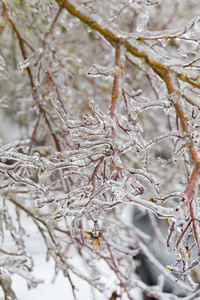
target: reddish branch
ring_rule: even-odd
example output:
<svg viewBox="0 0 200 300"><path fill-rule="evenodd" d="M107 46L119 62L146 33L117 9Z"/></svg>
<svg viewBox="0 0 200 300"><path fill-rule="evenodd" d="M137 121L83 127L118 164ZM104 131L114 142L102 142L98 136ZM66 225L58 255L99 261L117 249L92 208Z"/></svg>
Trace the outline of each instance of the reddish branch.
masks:
<svg viewBox="0 0 200 300"><path fill-rule="evenodd" d="M191 142L189 146L189 150L193 160L195 164L195 166L191 175L190 180L186 189L184 193L187 197L186 203L183 204L189 204L190 212L191 219L193 223L193 230L195 239L198 247L198 251L200 252L200 242L199 240L197 226L195 218L195 213L194 208L195 206L193 202L197 200L195 198L194 200L195 191L195 187L197 183L198 185L198 172L200 168L200 161L197 152L195 151L193 142L191 139ZM179 89L179 85L178 80L174 73L166 69L165 78L166 85L168 90L169 94L173 94L174 92L177 97L176 101L174 102L174 106L177 114L180 120L181 125L182 129L183 130L189 134L189 130L186 122L187 118L185 111L183 109L180 104L181 95L178 89Z"/></svg>
<svg viewBox="0 0 200 300"><path fill-rule="evenodd" d="M192 220L194 236L195 239L197 244L199 253L200 253L200 244L199 235L197 227L200 224L197 224L195 208L195 200L197 199L194 199L196 187L197 183L199 186L198 180L198 176L199 170L197 166L195 166L191 175L189 184L188 185L184 193L185 194L187 195L187 201L189 204L191 220Z"/></svg>
<svg viewBox="0 0 200 300"><path fill-rule="evenodd" d="M5 28L8 21L8 11L6 6L4 2L3 5L3 9L1 17L2 18L2 22L0 24L0 34L2 33Z"/></svg>
<svg viewBox="0 0 200 300"><path fill-rule="evenodd" d="M46 40L48 36L52 33L52 29L53 30L60 15L62 10L62 6L58 11L50 27L49 26L49 31L47 32L46 33L44 37L44 42Z"/></svg>
<svg viewBox="0 0 200 300"><path fill-rule="evenodd" d="M27 55L25 47L25 41L20 32L15 23L12 19L9 19L10 23L11 23L14 30L17 35L19 41L19 45L22 53L23 59L26 60L28 58ZM33 96L37 103L38 98L38 94L36 86L34 82L34 81L33 77L32 72L29 66L28 65L27 70L29 76L32 89ZM34 51L34 50L31 46L32 51Z"/></svg>
<svg viewBox="0 0 200 300"><path fill-rule="evenodd" d="M190 134L190 132L187 123L187 114L184 110L180 103L181 95L179 89L179 84L177 76L175 72L166 67L165 74L164 73L165 77L164 76L165 81L168 91L169 95L170 95L174 94L176 98L175 102L173 103L177 114L179 118L182 130L189 134ZM195 150L193 141L191 139L189 147L189 150L192 158L195 164L200 170L200 160L196 151Z"/></svg>
<svg viewBox="0 0 200 300"><path fill-rule="evenodd" d="M199 167L195 166L191 175L190 180L186 189L184 192L184 193L187 197L187 199L185 203L190 204L193 199L195 192L195 187L198 180L198 168Z"/></svg>
<svg viewBox="0 0 200 300"><path fill-rule="evenodd" d="M191 201L190 204L190 214L192 221L193 225L193 229L194 237L198 247L198 251L200 254L200 246L199 233L197 227L198 226L200 225L196 223L199 222L199 220L197 221L195 218L195 213L193 203L193 201Z"/></svg>
<svg viewBox="0 0 200 300"><path fill-rule="evenodd" d="M123 74L123 64L122 60L121 53L122 44L118 43L116 43L115 62L116 74L115 72L114 79L112 94L112 97L110 111L111 118L115 117L114 116L115 109L117 104L117 100L120 94L122 84Z"/></svg>

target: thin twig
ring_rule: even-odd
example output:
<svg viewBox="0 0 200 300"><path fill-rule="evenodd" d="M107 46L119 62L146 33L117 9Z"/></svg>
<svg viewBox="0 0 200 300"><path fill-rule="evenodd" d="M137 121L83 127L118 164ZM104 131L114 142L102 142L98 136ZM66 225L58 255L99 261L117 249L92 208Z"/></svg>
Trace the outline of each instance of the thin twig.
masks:
<svg viewBox="0 0 200 300"><path fill-rule="evenodd" d="M112 94L112 97L110 111L111 118L115 117L114 116L115 111L117 103L118 98L119 98L122 87L122 83L124 68L123 64L122 50L123 45L119 44L121 43L116 43L115 62L116 74L115 72L114 78Z"/></svg>

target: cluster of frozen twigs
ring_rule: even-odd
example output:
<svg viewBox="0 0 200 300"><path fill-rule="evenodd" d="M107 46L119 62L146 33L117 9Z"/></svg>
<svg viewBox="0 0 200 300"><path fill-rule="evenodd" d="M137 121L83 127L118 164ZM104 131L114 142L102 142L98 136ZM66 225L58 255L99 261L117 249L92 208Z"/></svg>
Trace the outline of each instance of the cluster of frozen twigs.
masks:
<svg viewBox="0 0 200 300"><path fill-rule="evenodd" d="M29 216L44 240L46 247L46 260L53 259L55 263L55 275L61 270L71 285L73 296L77 299L76 275L86 281L94 290L94 297L100 292L105 299L136 299L135 289L155 299L190 300L200 297L199 287L200 235L199 180L200 158L200 82L199 78L200 4L196 1L138 1L113 0L105 1L69 1L65 0L21 1L4 0L1 4L0 41L0 106L9 120L13 113L13 121L23 129L21 139L2 144L0 148L0 189L1 193L0 220L0 285L7 300L17 299L11 283L12 274L17 274L26 279L29 289L43 282L33 277L34 258L26 250L28 230L25 215ZM140 257L145 258L157 279L152 286L137 273L141 263ZM105 265L114 278L111 286L107 284L100 262ZM157 255L159 251L168 255L169 263L161 262ZM143 225L139 222L143 216L146 220ZM76 259L82 262L77 268Z"/></svg>

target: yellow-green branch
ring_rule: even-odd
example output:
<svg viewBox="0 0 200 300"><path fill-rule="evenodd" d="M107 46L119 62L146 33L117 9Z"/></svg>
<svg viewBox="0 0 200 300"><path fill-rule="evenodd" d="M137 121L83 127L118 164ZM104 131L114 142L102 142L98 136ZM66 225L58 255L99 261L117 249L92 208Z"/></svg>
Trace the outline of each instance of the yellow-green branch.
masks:
<svg viewBox="0 0 200 300"><path fill-rule="evenodd" d="M126 50L134 56L139 58L143 58L146 62L157 74L163 78L161 74L165 72L166 66L166 65L160 63L150 58L146 53L142 52L140 52L132 45L125 39L121 37L119 37L113 32L106 28L104 28L100 25L94 20L91 17L87 16L81 12L66 0L55 0L61 7L65 8L68 12L76 17L82 22L86 24L92 29L98 32L112 44L114 44L119 43L119 42L125 46ZM199 89L200 89L200 84L190 79L185 75L182 74L175 71L174 71L178 78L184 82L186 82Z"/></svg>

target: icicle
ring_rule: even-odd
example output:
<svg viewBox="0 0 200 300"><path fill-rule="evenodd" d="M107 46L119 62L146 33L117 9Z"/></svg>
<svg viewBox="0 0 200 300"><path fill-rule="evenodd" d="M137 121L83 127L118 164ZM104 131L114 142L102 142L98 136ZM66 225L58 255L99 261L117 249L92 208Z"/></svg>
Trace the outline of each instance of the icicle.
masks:
<svg viewBox="0 0 200 300"><path fill-rule="evenodd" d="M19 62L17 66L17 69L20 71L22 71L28 67L29 67L29 65L31 61L32 60L43 52L43 50L44 49L40 48L27 59L22 62Z"/></svg>
<svg viewBox="0 0 200 300"><path fill-rule="evenodd" d="M6 70L6 68L5 70L6 66L4 58L0 55L0 76L1 76L6 80L9 78L9 74Z"/></svg>
<svg viewBox="0 0 200 300"><path fill-rule="evenodd" d="M54 106L54 107L61 118L62 120L67 126L68 128L68 119L66 114L62 108L60 103L55 96L54 93L50 92L52 93L48 93L50 94L48 95Z"/></svg>
<svg viewBox="0 0 200 300"><path fill-rule="evenodd" d="M149 10L147 6L148 5L142 4L141 5L141 9L142 9L138 19L138 23L137 30L139 32L143 32L147 29L147 25L149 20Z"/></svg>
<svg viewBox="0 0 200 300"><path fill-rule="evenodd" d="M0 214L5 214L7 211L7 209L3 207L0 207Z"/></svg>
<svg viewBox="0 0 200 300"><path fill-rule="evenodd" d="M167 35L164 35L162 39L159 39L159 40L164 48L165 47L166 47L168 43L169 39Z"/></svg>

